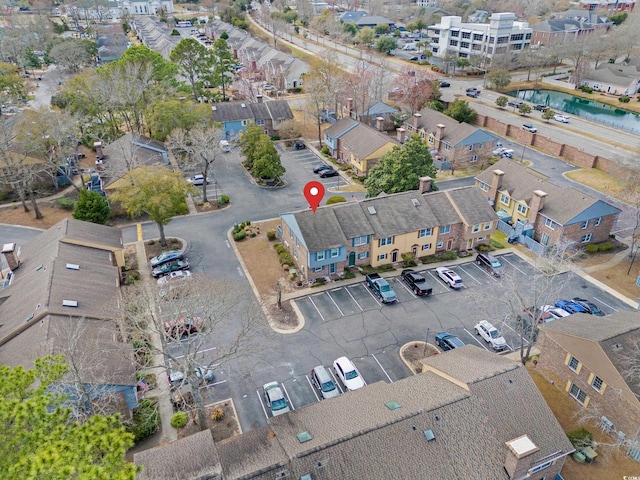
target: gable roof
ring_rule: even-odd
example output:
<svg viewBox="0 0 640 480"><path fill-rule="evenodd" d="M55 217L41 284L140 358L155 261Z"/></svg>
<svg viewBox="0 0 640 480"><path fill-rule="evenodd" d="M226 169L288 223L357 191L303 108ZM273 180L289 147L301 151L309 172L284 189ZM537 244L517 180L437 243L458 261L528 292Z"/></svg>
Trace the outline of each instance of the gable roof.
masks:
<svg viewBox="0 0 640 480"><path fill-rule="evenodd" d="M605 202L595 198L579 190L569 187L561 187L551 182L543 175L511 159L503 158L492 166L478 175L476 179L490 186L496 169L504 172L501 191L507 191L510 197L519 201L523 201L530 207L534 190L541 190L547 193L540 214L553 220L563 226L581 222L587 219L619 213L620 210Z"/></svg>
<svg viewBox="0 0 640 480"><path fill-rule="evenodd" d="M330 138L339 138L351 129L360 123L350 117L345 117L338 120L332 125L324 131L325 135Z"/></svg>
<svg viewBox="0 0 640 480"><path fill-rule="evenodd" d="M626 359L630 356L637 355L640 338L640 312L634 311L620 311L604 317L598 317L587 314L575 314L543 325L544 334L552 339L610 385L620 390L626 399L640 408L640 383L637 379L632 381L624 378L624 372L628 372L629 366Z"/></svg>
<svg viewBox="0 0 640 480"><path fill-rule="evenodd" d="M505 443L526 433L539 449L533 454L537 463L550 454L568 454L574 450L523 365L470 345L426 359L427 364L434 362L430 371L392 383L379 382L323 402L317 402L271 419L268 425L216 445L225 479L253 478L272 479L283 471L290 478L298 478L307 473L317 480L377 478L423 478L426 471L433 478L505 478L504 465L507 449ZM302 443L296 435L306 431L312 438ZM423 431L431 429L436 439L428 442ZM396 402L400 408L389 408L389 402Z"/></svg>
<svg viewBox="0 0 640 480"><path fill-rule="evenodd" d="M376 129L361 123L358 124L341 136L343 146L349 149L349 152L360 158L366 158L387 144L401 145L396 139Z"/></svg>
<svg viewBox="0 0 640 480"><path fill-rule="evenodd" d="M339 20L344 23L352 23L356 21L358 19L367 16L367 12L360 10L356 10L358 11L346 11L342 13L339 17Z"/></svg>
<svg viewBox="0 0 640 480"><path fill-rule="evenodd" d="M111 185L128 173L131 167L137 168L142 166L159 165L168 163L167 153L168 151L163 142L158 141L144 136L127 132L126 134L107 145L103 146L103 153L105 157L104 163L105 167L105 186Z"/></svg>
<svg viewBox="0 0 640 480"><path fill-rule="evenodd" d="M495 212L491 206L485 199L483 195L475 188L458 188L454 189L446 190L443 193L447 196L461 219L466 226L471 226L496 220L496 216Z"/></svg>
<svg viewBox="0 0 640 480"><path fill-rule="evenodd" d="M395 23L394 21L382 16L372 15L374 16L364 16L357 19L353 22L358 26L378 25L383 24L394 25Z"/></svg>
<svg viewBox="0 0 640 480"><path fill-rule="evenodd" d="M371 106L364 112L358 115L358 117L369 116L373 117L381 115L390 114L394 114L398 112L398 109L383 102L377 102Z"/></svg>
<svg viewBox="0 0 640 480"><path fill-rule="evenodd" d="M422 115L418 121L418 129L422 129L428 133L436 133L438 124L446 125L441 140L455 147L492 142L497 140L496 136L467 123L459 122L452 118L442 113L429 108L425 108L419 112ZM405 123L410 124L415 117L411 117Z"/></svg>
<svg viewBox="0 0 640 480"><path fill-rule="evenodd" d="M254 121L270 119L276 121L281 121L294 118L287 101L283 100L276 100L274 101L265 101L261 103L233 102L226 102L216 103L212 105L213 120L219 122L229 122L245 120L250 120Z"/></svg>
<svg viewBox="0 0 640 480"><path fill-rule="evenodd" d="M532 25L533 31L546 32L565 32L572 33L593 28L589 25L582 25L580 21L568 18L563 18L561 19L549 19Z"/></svg>

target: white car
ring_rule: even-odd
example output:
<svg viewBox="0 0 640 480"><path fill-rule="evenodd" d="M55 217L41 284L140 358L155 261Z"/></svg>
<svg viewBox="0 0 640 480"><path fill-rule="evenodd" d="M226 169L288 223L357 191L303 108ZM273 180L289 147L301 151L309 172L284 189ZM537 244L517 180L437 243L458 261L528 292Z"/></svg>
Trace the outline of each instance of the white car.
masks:
<svg viewBox="0 0 640 480"><path fill-rule="evenodd" d="M346 357L341 357L334 361L333 367L336 374L346 389L350 391L360 389L366 385L354 364Z"/></svg>
<svg viewBox="0 0 640 480"><path fill-rule="evenodd" d="M500 331L489 322L485 320L482 320L475 325L474 328L476 330L476 334L480 335L485 341L491 345L493 349L497 351L501 351L507 348L506 342Z"/></svg>
<svg viewBox="0 0 640 480"><path fill-rule="evenodd" d="M204 176L200 174L192 177L188 179L188 182L195 186L200 186L204 185L205 181ZM210 180L207 176L206 181L207 184L211 183L210 182Z"/></svg>
<svg viewBox="0 0 640 480"><path fill-rule="evenodd" d="M546 312L554 317L554 319L558 319L572 315L567 311L552 305L544 305L540 307L541 312ZM553 320L550 318L546 320L547 322Z"/></svg>
<svg viewBox="0 0 640 480"><path fill-rule="evenodd" d="M179 282L184 281L190 278L192 272L186 271L175 271L165 276L158 279L156 283L160 286L162 286Z"/></svg>
<svg viewBox="0 0 640 480"><path fill-rule="evenodd" d="M501 156L506 150L507 152L507 148L501 147L496 149L491 153L496 156Z"/></svg>
<svg viewBox="0 0 640 480"><path fill-rule="evenodd" d="M554 120L564 123L569 123L570 119L568 116L560 114L555 114L553 118L554 118Z"/></svg>
<svg viewBox="0 0 640 480"><path fill-rule="evenodd" d="M448 285L452 288L457 289L461 288L464 286L461 278L452 270L446 267L437 267L436 271L441 280L442 280Z"/></svg>
<svg viewBox="0 0 640 480"><path fill-rule="evenodd" d="M263 387L263 393L265 401L274 417L290 412L291 410L287 397L285 396L279 383L274 381L266 384Z"/></svg>

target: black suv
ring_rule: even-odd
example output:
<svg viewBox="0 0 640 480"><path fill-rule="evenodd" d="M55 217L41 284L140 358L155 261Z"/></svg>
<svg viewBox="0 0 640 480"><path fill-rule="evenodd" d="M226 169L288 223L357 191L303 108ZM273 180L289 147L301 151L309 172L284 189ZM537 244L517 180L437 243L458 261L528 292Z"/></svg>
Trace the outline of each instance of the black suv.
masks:
<svg viewBox="0 0 640 480"><path fill-rule="evenodd" d="M549 109L549 107L543 104L538 104L534 106L533 109L544 113L545 112Z"/></svg>
<svg viewBox="0 0 640 480"><path fill-rule="evenodd" d="M299 150L306 149L306 145L305 145L304 141L299 139L294 142L293 147L295 150Z"/></svg>
<svg viewBox="0 0 640 480"><path fill-rule="evenodd" d="M486 269L488 272L497 277L501 277L504 273L504 268L499 260L495 257L487 253L479 253L476 258L476 264Z"/></svg>
<svg viewBox="0 0 640 480"><path fill-rule="evenodd" d="M425 278L419 273L411 269L406 269L402 271L401 276L402 278L415 294L421 296L428 295L432 294L432 289L427 283Z"/></svg>

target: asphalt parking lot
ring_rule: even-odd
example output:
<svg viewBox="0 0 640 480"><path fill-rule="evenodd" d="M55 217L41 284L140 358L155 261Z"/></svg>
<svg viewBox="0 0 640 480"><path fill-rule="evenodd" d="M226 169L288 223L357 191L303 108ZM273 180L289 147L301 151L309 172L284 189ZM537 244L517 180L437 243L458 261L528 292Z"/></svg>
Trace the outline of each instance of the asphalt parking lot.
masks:
<svg viewBox="0 0 640 480"><path fill-rule="evenodd" d="M501 330L509 347L507 353L517 348L518 337L508 316L508 310L504 302L510 296L515 280L525 284L533 268L517 255L510 253L499 257L505 267L506 275L498 280L472 261L452 267L464 281L464 289L452 290L436 276L435 267L417 266L433 288L433 295L426 297L416 297L396 275L389 280L400 300L392 305L382 305L363 281L350 284L336 282L334 287L293 300L305 319L305 326L298 334L276 335L272 342L270 358L247 373L233 365L226 365L215 371L217 384L207 388L206 398L212 402L232 397L236 406L244 430L265 424L271 415L262 395L262 385L273 380L280 382L292 408L297 409L319 400L319 393L312 387L309 374L315 365L323 365L330 370L335 359L344 355L351 359L368 385L379 381L394 382L412 374L398 355L400 347L408 342L425 339L433 344L436 333L446 331L458 336L464 343L491 350L489 346L475 333L473 326L480 320L488 320ZM607 314L631 307L571 272L554 276L550 304L559 299L580 296L594 302Z"/></svg>

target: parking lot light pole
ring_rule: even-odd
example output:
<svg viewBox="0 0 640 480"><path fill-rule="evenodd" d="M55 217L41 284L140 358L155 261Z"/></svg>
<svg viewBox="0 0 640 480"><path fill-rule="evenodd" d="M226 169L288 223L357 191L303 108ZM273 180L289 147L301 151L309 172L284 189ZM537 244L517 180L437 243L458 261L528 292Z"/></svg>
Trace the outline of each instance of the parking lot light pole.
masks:
<svg viewBox="0 0 640 480"><path fill-rule="evenodd" d="M524 154L525 156L526 145L523 145L523 149L521 159L521 163L524 163Z"/></svg>

